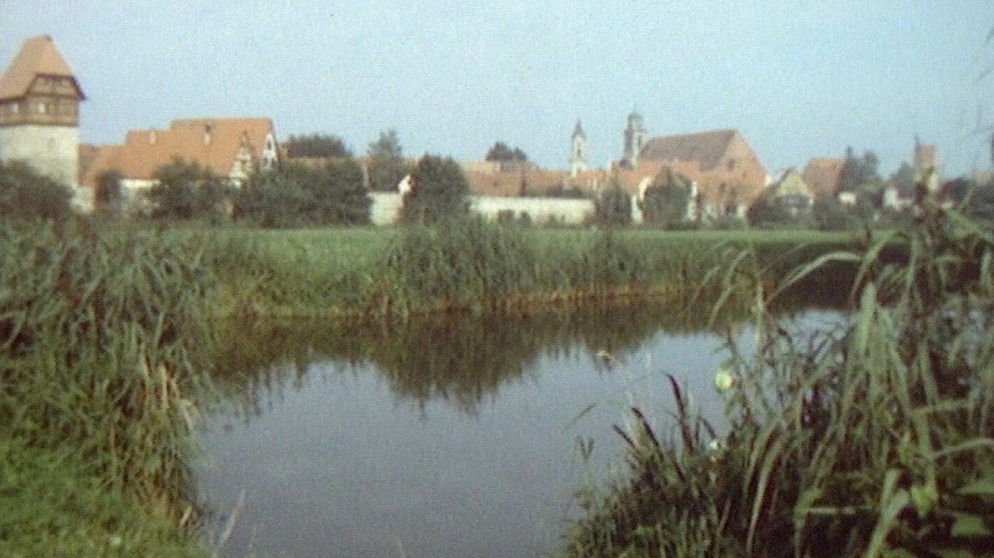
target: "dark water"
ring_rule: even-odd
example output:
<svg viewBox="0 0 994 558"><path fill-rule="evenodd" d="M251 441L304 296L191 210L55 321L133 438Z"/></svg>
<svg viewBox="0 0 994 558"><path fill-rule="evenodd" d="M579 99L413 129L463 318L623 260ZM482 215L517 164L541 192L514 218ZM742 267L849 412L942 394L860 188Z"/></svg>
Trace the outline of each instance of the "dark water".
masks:
<svg viewBox="0 0 994 558"><path fill-rule="evenodd" d="M360 557L518 557L547 555L560 545L563 528L579 513L572 498L576 491L598 485L620 469L620 440L611 425L625 423L630 404L645 409L663 436L671 433L665 415L674 405L666 373L682 381L698 409L721 429L722 402L713 387L713 373L725 356L721 351L723 327L706 328L708 315L691 316L649 301L637 304L549 314L539 319L465 317L423 321L395 328L332 327L309 323L246 329L234 335L218 382L227 395L227 405L209 418L203 437L207 455L197 474L199 494L218 514L218 526L244 493L244 503L224 552L225 556ZM830 318L831 314L809 309L797 315L808 323ZM748 325L732 324L736 337L748 336Z"/></svg>

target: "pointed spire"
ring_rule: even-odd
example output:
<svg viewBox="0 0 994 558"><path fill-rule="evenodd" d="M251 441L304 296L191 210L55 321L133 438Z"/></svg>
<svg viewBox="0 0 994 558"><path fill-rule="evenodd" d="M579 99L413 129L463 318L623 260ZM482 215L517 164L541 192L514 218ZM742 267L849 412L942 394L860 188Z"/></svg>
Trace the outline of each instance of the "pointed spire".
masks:
<svg viewBox="0 0 994 558"><path fill-rule="evenodd" d="M20 50L6 70L0 79L0 100L15 98L25 96L36 77L40 75L68 78L72 79L80 100L85 98L74 77L71 70L57 49L51 37L47 35L40 35L25 40Z"/></svg>
<svg viewBox="0 0 994 558"><path fill-rule="evenodd" d="M582 127L581 121L578 119L575 126L572 136L575 137L581 137L586 138L586 135Z"/></svg>

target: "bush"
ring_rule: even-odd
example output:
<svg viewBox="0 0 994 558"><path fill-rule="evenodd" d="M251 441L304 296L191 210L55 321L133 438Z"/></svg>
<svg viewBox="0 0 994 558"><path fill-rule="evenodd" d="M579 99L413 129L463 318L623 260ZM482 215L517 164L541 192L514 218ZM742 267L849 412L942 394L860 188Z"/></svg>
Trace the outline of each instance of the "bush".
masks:
<svg viewBox="0 0 994 558"><path fill-rule="evenodd" d="M4 217L27 220L61 220L71 216L71 204L72 192L68 187L38 172L26 163L20 161L6 162L0 161L0 216Z"/></svg>

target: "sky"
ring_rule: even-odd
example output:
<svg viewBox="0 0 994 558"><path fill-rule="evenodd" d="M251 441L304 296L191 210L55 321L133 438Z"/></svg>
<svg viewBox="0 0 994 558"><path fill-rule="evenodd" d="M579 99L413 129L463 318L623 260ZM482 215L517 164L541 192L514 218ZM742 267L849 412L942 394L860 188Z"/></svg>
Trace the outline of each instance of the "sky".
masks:
<svg viewBox="0 0 994 558"><path fill-rule="evenodd" d="M79 132L83 143L122 143L127 129L167 128L172 119L200 117L270 117L279 139L310 133L336 134L359 156L386 130L396 129L406 156L432 154L479 161L497 140L521 149L544 168L568 168L571 132L579 119L587 136L590 166L601 167L621 156L627 115L641 113L650 137L731 128L741 131L769 173L804 164L812 157L841 157L847 148L877 153L884 177L910 158L915 140L938 146L944 176L953 177L991 166L989 137L994 121L994 74L980 77L994 65L994 3L990 0L699 0L531 1L397 0L333 1L274 0L152 1L0 0L0 65L8 65L26 37L50 34L85 91Z"/></svg>

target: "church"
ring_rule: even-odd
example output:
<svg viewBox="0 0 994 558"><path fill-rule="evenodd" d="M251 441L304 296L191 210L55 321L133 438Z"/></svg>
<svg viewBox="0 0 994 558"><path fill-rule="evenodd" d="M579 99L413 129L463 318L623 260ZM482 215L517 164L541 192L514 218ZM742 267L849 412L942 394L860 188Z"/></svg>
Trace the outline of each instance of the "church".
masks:
<svg viewBox="0 0 994 558"><path fill-rule="evenodd" d="M745 210L762 192L768 183L767 172L742 134L733 128L683 134L649 137L642 114L634 112L629 115L624 129L621 156L606 170L590 170L586 164L587 137L578 121L571 138L570 161L570 180L577 187L583 189L597 189L613 179L628 195L639 196L656 176L666 170L671 170L697 185L700 207L705 215L716 216L731 214L743 215Z"/></svg>

